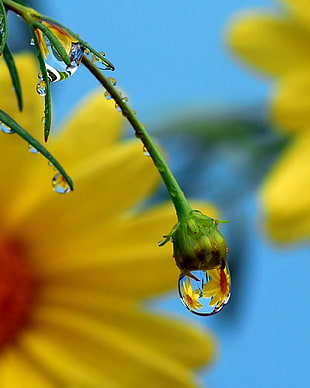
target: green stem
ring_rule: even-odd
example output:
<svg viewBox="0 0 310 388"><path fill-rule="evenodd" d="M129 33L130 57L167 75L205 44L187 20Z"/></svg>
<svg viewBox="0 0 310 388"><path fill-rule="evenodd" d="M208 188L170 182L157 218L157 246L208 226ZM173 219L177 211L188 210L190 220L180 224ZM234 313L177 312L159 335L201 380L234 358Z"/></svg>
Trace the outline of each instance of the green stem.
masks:
<svg viewBox="0 0 310 388"><path fill-rule="evenodd" d="M127 101L104 74L85 56L83 56L82 62L86 67L96 78L111 96L121 110L124 116L126 117L133 128L137 137L141 140L144 146L150 155L156 167L164 182L176 210L177 216L179 221L186 219L192 210L184 194L169 167L155 144L143 125L139 120L134 112L127 103Z"/></svg>
<svg viewBox="0 0 310 388"><path fill-rule="evenodd" d="M34 10L34 9L15 2L16 1L8 0L3 0L3 2L5 5L6 9L8 9L13 11L27 21L31 20L31 16L35 16L38 17L40 16L37 11Z"/></svg>

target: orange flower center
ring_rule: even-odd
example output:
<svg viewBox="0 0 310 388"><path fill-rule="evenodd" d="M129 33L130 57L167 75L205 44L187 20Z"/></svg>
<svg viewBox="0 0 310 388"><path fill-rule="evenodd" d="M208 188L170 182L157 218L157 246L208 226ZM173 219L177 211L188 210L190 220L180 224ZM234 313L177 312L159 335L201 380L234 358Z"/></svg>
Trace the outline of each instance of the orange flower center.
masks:
<svg viewBox="0 0 310 388"><path fill-rule="evenodd" d="M34 284L33 275L25 259L24 252L21 246L14 241L6 239L0 239L0 351L6 345L14 340L23 327L27 324L30 308L34 293Z"/></svg>
<svg viewBox="0 0 310 388"><path fill-rule="evenodd" d="M227 278L225 272L224 268L223 270L222 268L220 271L220 282L221 292L224 294L226 294L228 290L228 283Z"/></svg>

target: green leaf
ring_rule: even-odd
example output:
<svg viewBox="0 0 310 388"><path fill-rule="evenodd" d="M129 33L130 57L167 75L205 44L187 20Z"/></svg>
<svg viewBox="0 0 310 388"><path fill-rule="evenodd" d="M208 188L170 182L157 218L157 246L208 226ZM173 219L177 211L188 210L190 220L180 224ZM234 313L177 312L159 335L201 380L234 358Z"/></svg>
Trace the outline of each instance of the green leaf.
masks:
<svg viewBox="0 0 310 388"><path fill-rule="evenodd" d="M7 32L8 34L7 27L7 19L6 10L5 8L2 0L0 0L0 55L2 54L7 40Z"/></svg>
<svg viewBox="0 0 310 388"><path fill-rule="evenodd" d="M19 78L18 73L13 56L12 55L7 44L5 44L3 52L3 55L9 71L12 81L14 89L16 94L18 106L20 111L22 111L22 93L21 86Z"/></svg>
<svg viewBox="0 0 310 388"><path fill-rule="evenodd" d="M68 175L60 164L48 150L37 140L29 133L23 128L12 118L8 114L1 110L0 111L0 121L6 125L23 139L29 144L41 153L48 161L52 163L55 168L59 171L67 182L71 190L73 190L73 184L72 180Z"/></svg>
<svg viewBox="0 0 310 388"><path fill-rule="evenodd" d="M39 62L40 69L42 74L43 80L45 82L46 88L45 102L44 115L44 137L46 143L47 141L50 133L51 127L51 93L48 75L47 72L43 55L40 49L39 43L36 34L34 30L32 28L32 34L35 44L36 51Z"/></svg>

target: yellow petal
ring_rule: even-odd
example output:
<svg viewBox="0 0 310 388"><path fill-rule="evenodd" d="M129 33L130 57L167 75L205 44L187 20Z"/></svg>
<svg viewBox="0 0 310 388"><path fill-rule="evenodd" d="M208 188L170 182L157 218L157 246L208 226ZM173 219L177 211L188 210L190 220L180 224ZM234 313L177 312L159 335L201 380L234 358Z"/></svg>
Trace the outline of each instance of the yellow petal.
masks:
<svg viewBox="0 0 310 388"><path fill-rule="evenodd" d="M298 132L298 131L310 128L310 80L309 69L300 71L290 74L279 80L276 88L271 107L271 114L274 121L282 127L287 132Z"/></svg>
<svg viewBox="0 0 310 388"><path fill-rule="evenodd" d="M78 163L83 159L90 157L98 152L104 153L106 148L117 140L120 134L124 120L120 112L115 109L115 104L112 100L108 101L104 96L104 91L101 89L85 97L79 105L73 109L56 139L51 139L50 148L56 154L59 159L63 161L68 168L71 164Z"/></svg>
<svg viewBox="0 0 310 388"><path fill-rule="evenodd" d="M26 229L36 228L39 224L45 226L38 233L38 239L40 234L57 232L57 236L63 235L76 225L76 229L85 227L85 222L90 224L97 219L108 219L117 216L140 201L154 189L159 178L151 161L143 155L139 141L133 141L121 144L117 144L102 153L98 153L89 159L74 167L71 175L75 183L75 191L65 195L55 194L46 182L46 178L39 176L34 172L33 181L28 182L23 189L23 196L19 196L12 204L12 209L6 213L7 217L6 226L10 225L15 231L19 228L21 234L27 233Z"/></svg>
<svg viewBox="0 0 310 388"><path fill-rule="evenodd" d="M310 4L308 0L280 0L287 8L288 11L293 13L299 20L303 24L305 28L309 28L310 18Z"/></svg>
<svg viewBox="0 0 310 388"><path fill-rule="evenodd" d="M45 306L60 307L78 314L91 317L98 322L103 322L121 331L124 331L124 318L126 322L125 326L127 334L133 337L137 343L145 343L156 352L165 353L182 364L193 367L199 366L206 362L210 362L213 356L214 346L213 339L207 331L202 332L195 325L184 322L170 320L170 319L144 312L139 309L136 303L126 297L111 295L107 297L99 293L93 292L89 290L80 290L64 292L60 289L47 287L41 295L39 302ZM200 348L199 352L190 352L191 347L192 349ZM204 343L203 347L200 345Z"/></svg>
<svg viewBox="0 0 310 388"><path fill-rule="evenodd" d="M37 76L39 68L35 57L29 54L22 54L14 56L15 62L21 82L23 101L23 109L21 113L18 108L16 96L12 86L12 82L7 67L3 58L0 61L0 85L1 83L0 93L1 109L12 117L22 126L28 131L36 137L39 135L42 140L43 136L43 125L41 120L43 115L43 106L44 100L36 91L36 85L39 80Z"/></svg>
<svg viewBox="0 0 310 388"><path fill-rule="evenodd" d="M310 65L310 33L302 28L295 20L282 18L266 14L253 12L240 16L233 20L228 32L228 43L234 53L250 64L256 69L271 75L282 75L295 70L301 67L305 68Z"/></svg>
<svg viewBox="0 0 310 388"><path fill-rule="evenodd" d="M310 166L310 129L297 136L295 140L282 155L272 170L264 184L261 195L264 208L266 215L266 219L268 230L273 238L278 241L285 242L289 242L309 238L310 234Z"/></svg>
<svg viewBox="0 0 310 388"><path fill-rule="evenodd" d="M88 316L73 313L61 308L43 308L36 313L38 325L31 335L25 338L22 343L24 349L46 367L66 381L81 381L82 374L88 370L103 376L108 381L105 385L109 386L109 380L115 380L120 386L133 387L143 387L146 380L149 387L171 387L175 386L186 387L194 387L194 379L189 369L170 357L165 350L158 352L146 343L140 342L126 330L126 315L122 321L122 330L105 323L97 321ZM173 346L173 342L167 341L167 347ZM202 353L206 354L203 348L207 342L202 344ZM120 364L122 366L120 374Z"/></svg>
<svg viewBox="0 0 310 388"><path fill-rule="evenodd" d="M34 57L28 54L14 56L21 82L24 108L22 112L19 112L15 93L12 87L12 82L5 64L2 57L0 61L0 95L1 109L8 114L35 137L39 138L39 140L43 138L43 128L41 120L43 113L43 99L37 94L35 90L38 80L37 76L38 70ZM28 144L16 134L5 134L0 131L1 147L1 155L0 172L3 188L0 193L0 211L2 215L9 201L13 197L18 193L22 183L29 171L35 169L36 155L32 155L28 150Z"/></svg>
<svg viewBox="0 0 310 388"><path fill-rule="evenodd" d="M19 347L16 345L2 351L0 361L0 386L7 388L20 388L25 386L25 382L27 382L27 386L34 388L55 388L57 382L47 375L44 370L39 368L33 361L20 351Z"/></svg>

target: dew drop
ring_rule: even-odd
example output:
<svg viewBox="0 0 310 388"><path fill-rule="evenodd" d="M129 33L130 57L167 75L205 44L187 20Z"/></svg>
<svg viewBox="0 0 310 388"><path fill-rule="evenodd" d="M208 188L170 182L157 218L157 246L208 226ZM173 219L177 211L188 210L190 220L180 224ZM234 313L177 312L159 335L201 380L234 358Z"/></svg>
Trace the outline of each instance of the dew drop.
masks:
<svg viewBox="0 0 310 388"><path fill-rule="evenodd" d="M143 146L143 151L144 155L150 157L151 156L149 152L146 147L147 146Z"/></svg>
<svg viewBox="0 0 310 388"><path fill-rule="evenodd" d="M42 72L39 72L38 75L38 79L42 81L43 80L43 76Z"/></svg>
<svg viewBox="0 0 310 388"><path fill-rule="evenodd" d="M37 83L36 88L37 93L41 96L43 97L46 96L47 89L46 82L42 80L41 81Z"/></svg>
<svg viewBox="0 0 310 388"><path fill-rule="evenodd" d="M69 48L66 50L71 62L70 66L66 65L59 55L59 54L51 44L47 38L45 38L46 45L48 50L45 61L45 65L47 72L49 80L51 83L63 80L70 77L76 72L84 54L84 49L83 45L79 42L71 42L71 46L66 44Z"/></svg>
<svg viewBox="0 0 310 388"><path fill-rule="evenodd" d="M124 102L128 102L128 97L122 97L122 101Z"/></svg>
<svg viewBox="0 0 310 388"><path fill-rule="evenodd" d="M63 176L62 174L58 172L53 178L52 181L52 186L55 192L63 194L71 191L71 189L67 181Z"/></svg>
<svg viewBox="0 0 310 388"><path fill-rule="evenodd" d="M33 38L31 38L30 41L30 43L28 43L32 46L35 46L35 42Z"/></svg>
<svg viewBox="0 0 310 388"><path fill-rule="evenodd" d="M16 132L8 126L2 122L0 122L0 129L3 133L10 134L12 134Z"/></svg>
<svg viewBox="0 0 310 388"><path fill-rule="evenodd" d="M30 144L28 144L28 148L29 152L33 153L34 154L39 154L39 152L35 147Z"/></svg>
<svg viewBox="0 0 310 388"><path fill-rule="evenodd" d="M120 106L116 103L115 104L115 108L118 112L122 112L122 110Z"/></svg>
<svg viewBox="0 0 310 388"><path fill-rule="evenodd" d="M42 116L41 121L44 125L46 121L46 119L47 118L43 117Z"/></svg>
<svg viewBox="0 0 310 388"><path fill-rule="evenodd" d="M111 77L110 76L109 80L113 86L116 86L117 82L115 78Z"/></svg>
<svg viewBox="0 0 310 388"><path fill-rule="evenodd" d="M107 100L111 100L112 98L111 94L107 91L105 91L104 95Z"/></svg>
<svg viewBox="0 0 310 388"><path fill-rule="evenodd" d="M231 293L231 281L228 267L226 264L224 268L216 268L209 270L196 270L184 272L180 274L178 287L180 299L186 308L193 313L198 315L205 316L216 314L218 312L228 303Z"/></svg>

